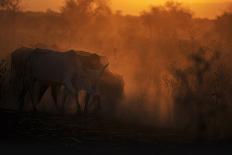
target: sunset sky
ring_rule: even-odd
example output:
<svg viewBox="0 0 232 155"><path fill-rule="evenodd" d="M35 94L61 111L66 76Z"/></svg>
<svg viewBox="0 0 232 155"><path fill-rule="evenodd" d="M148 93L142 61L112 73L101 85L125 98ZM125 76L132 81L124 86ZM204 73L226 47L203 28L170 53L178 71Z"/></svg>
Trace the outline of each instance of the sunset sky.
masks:
<svg viewBox="0 0 232 155"><path fill-rule="evenodd" d="M179 2L183 2L184 6L186 6L191 9L195 12L195 16L202 17L208 17L212 18L216 16L221 14L223 11L228 9L229 8L229 4L232 3L232 0L182 0L178 0ZM124 13L129 14L134 14L134 15L138 14L143 10L148 8L152 5L160 5L166 2L166 0L111 0L111 6L113 10L122 10ZM54 10L59 10L59 8L63 5L65 0L23 0L23 8L26 10L44 11L50 8Z"/></svg>

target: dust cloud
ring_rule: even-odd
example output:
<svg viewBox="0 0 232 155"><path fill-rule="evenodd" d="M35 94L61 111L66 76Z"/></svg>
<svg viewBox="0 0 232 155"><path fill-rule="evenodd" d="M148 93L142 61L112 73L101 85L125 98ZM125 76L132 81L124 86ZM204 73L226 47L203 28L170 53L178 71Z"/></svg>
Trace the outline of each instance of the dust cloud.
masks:
<svg viewBox="0 0 232 155"><path fill-rule="evenodd" d="M26 12L22 10L16 11L1 9L0 14L0 43L1 57L4 58L8 56L13 49L23 46L30 47L50 48L62 51L73 49L84 50L94 52L108 57L110 62L110 70L115 74L118 79L123 78L124 90L123 95L119 95L120 99L116 107L117 115L122 118L142 123L172 127L179 127L184 130L200 130L220 136L224 136L230 128L226 124L230 122L232 108L231 103L232 97L231 93L232 87L231 75L232 25L232 13L228 11L215 19L208 19L194 18L192 12L176 2L168 2L163 6L153 6L149 10L145 10L138 16L123 15L120 11L112 12L109 1L105 0L67 0L65 4L58 12L50 10L46 12ZM109 107L111 103L107 103Z"/></svg>

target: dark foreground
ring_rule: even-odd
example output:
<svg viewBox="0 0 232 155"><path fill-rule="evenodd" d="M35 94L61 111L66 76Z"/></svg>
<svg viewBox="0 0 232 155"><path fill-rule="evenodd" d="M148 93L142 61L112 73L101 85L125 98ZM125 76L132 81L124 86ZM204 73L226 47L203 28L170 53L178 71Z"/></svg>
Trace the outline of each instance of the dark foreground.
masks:
<svg viewBox="0 0 232 155"><path fill-rule="evenodd" d="M113 119L94 116L85 117L83 116L57 116L46 114L18 113L14 111L0 109L0 116L1 127L0 132L0 149L1 154L9 153L14 154L19 153L42 154L63 154L67 153L84 154L159 154L232 154L232 145L229 141L219 142L195 142L190 138L185 137L192 137L182 134L184 133L166 129L160 129L152 127L135 125Z"/></svg>

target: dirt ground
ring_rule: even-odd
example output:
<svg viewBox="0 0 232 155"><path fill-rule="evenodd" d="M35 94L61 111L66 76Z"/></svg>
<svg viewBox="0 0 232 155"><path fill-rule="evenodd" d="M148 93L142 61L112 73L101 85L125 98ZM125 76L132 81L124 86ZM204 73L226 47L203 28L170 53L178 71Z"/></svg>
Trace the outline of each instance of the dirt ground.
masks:
<svg viewBox="0 0 232 155"><path fill-rule="evenodd" d="M197 142L190 138L190 136L184 134L179 131L174 131L174 130L141 125L125 122L112 118L107 118L99 116L86 116L70 115L68 116L54 115L42 113L20 113L15 111L0 109L0 120L1 124L0 135L0 148L1 152L15 154L21 152L21 153L40 154L42 153L49 154L79 153L84 154L209 154L232 154L232 146L229 140L222 142Z"/></svg>

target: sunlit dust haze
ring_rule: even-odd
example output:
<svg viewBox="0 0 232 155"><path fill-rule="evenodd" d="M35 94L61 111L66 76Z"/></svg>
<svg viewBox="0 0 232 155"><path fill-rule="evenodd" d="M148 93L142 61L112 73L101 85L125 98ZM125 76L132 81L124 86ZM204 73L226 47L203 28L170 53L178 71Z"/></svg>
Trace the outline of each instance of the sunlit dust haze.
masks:
<svg viewBox="0 0 232 155"><path fill-rule="evenodd" d="M201 129L202 123L207 132L217 132L230 133L232 126L228 127L232 120L232 94L232 53L232 28L232 10L225 11L230 8L230 1L209 0L181 1L183 5L174 1L136 0L48 0L23 0L23 6L17 10L6 8L0 8L0 30L0 57L6 59L16 49L22 47L53 49L59 51L67 51L71 49L87 51L107 57L110 63L108 73L110 78L106 77L102 87L103 97L107 98L101 107L111 107L120 119L153 125L174 126L180 127L183 131L188 130ZM107 116L113 113L109 112ZM220 134L215 135L224 136Z"/></svg>
<svg viewBox="0 0 232 155"><path fill-rule="evenodd" d="M187 7L192 10L193 10L195 16L198 17L202 17L213 18L216 16L221 15L222 12L228 9L232 0L176 0L179 2L183 3L183 5ZM167 1L165 0L116 0L112 0L111 2L111 6L114 11L118 11L119 10L126 14L138 15L142 11L149 8L152 5L162 5ZM25 10L29 10L40 11L45 11L48 9L59 10L62 5L64 4L64 0L41 0L43 1L37 0L23 0Z"/></svg>

